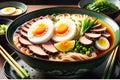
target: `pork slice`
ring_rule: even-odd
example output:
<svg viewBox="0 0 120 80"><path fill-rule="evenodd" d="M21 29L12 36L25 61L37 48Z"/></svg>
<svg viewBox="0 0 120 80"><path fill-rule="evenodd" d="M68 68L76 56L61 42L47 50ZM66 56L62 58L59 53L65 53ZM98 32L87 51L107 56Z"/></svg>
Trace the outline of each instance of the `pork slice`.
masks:
<svg viewBox="0 0 120 80"><path fill-rule="evenodd" d="M103 28L96 29L92 29L89 31L94 32L101 32L106 31L106 27L101 27Z"/></svg>
<svg viewBox="0 0 120 80"><path fill-rule="evenodd" d="M27 23L30 25L31 25L36 21L32 20L31 20Z"/></svg>
<svg viewBox="0 0 120 80"><path fill-rule="evenodd" d="M80 37L79 41L81 44L88 45L92 44L93 41L89 39L84 36L83 36L81 37Z"/></svg>
<svg viewBox="0 0 120 80"><path fill-rule="evenodd" d="M52 52L50 53L54 53L59 52L57 50L51 42L50 41L46 43L43 43L41 44L43 48L47 51Z"/></svg>
<svg viewBox="0 0 120 80"><path fill-rule="evenodd" d="M102 34L92 33L85 33L85 36L91 38L96 39L94 38L99 38L101 35Z"/></svg>
<svg viewBox="0 0 120 80"><path fill-rule="evenodd" d="M104 33L101 35L107 38L110 37L110 34L108 33Z"/></svg>
<svg viewBox="0 0 120 80"><path fill-rule="evenodd" d="M35 22L39 20L39 18L35 18L34 20Z"/></svg>
<svg viewBox="0 0 120 80"><path fill-rule="evenodd" d="M30 28L32 26L28 24L23 25L28 28Z"/></svg>
<svg viewBox="0 0 120 80"><path fill-rule="evenodd" d="M32 51L33 51L33 53L38 55L41 56L50 56L48 54L43 51L45 50L41 50L43 49L39 46L35 45L31 45L27 47Z"/></svg>
<svg viewBox="0 0 120 80"><path fill-rule="evenodd" d="M19 37L19 40L21 44L28 45L32 45L32 43L22 37Z"/></svg>
<svg viewBox="0 0 120 80"><path fill-rule="evenodd" d="M28 30L29 28L25 26L24 25L21 29L26 32L28 32Z"/></svg>
<svg viewBox="0 0 120 80"><path fill-rule="evenodd" d="M48 19L50 19L51 16L49 15L47 15L43 18Z"/></svg>
<svg viewBox="0 0 120 80"><path fill-rule="evenodd" d="M26 38L28 38L27 35L27 33L21 30L20 33L20 34Z"/></svg>
<svg viewBox="0 0 120 80"><path fill-rule="evenodd" d="M101 24L97 24L92 27L93 28L99 28L100 25L101 27Z"/></svg>
<svg viewBox="0 0 120 80"><path fill-rule="evenodd" d="M48 19L52 16L48 15L45 15L47 16L41 16L37 18L40 19L47 19L48 17Z"/></svg>

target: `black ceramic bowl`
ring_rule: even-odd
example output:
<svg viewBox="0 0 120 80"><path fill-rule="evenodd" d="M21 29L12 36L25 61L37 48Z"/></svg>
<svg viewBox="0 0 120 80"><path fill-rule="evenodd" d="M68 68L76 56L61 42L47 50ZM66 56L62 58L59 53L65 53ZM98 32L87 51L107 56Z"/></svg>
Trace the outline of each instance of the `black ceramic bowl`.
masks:
<svg viewBox="0 0 120 80"><path fill-rule="evenodd" d="M78 8L62 8L58 7L60 8L51 8L43 9L31 12L22 16L18 18L12 23L8 29L6 36L9 43L19 56L21 58L29 65L35 69L41 71L46 72L44 73L49 73L49 74L54 76L57 77L62 78L60 77L65 78L69 76L69 77L73 77L77 75L79 75L93 69L94 68L95 68L100 65L105 61L107 57L110 53L111 50L117 45L119 40L120 40L120 31L119 27L113 20L108 17L104 15L103 15L90 11ZM105 54L90 60L83 61L71 62L62 62L52 61L40 59L30 56L28 56L24 54L19 50L15 47L13 40L13 35L16 29L24 23L34 18L45 15L52 14L54 13L71 13L86 14L93 17L98 17L96 18L100 19L106 23L111 27L114 32L115 38L114 44L110 50Z"/></svg>
<svg viewBox="0 0 120 80"><path fill-rule="evenodd" d="M3 24L8 25L8 28L9 26L13 21L11 19L5 18L0 18L0 24L2 25ZM6 34L0 34L0 44L8 42L7 41L5 35Z"/></svg>
<svg viewBox="0 0 120 80"><path fill-rule="evenodd" d="M10 15L4 15L0 13L0 17L6 17L4 18L14 19L21 15L24 15L22 14L26 13L27 9L27 5L23 3L15 1L6 1L8 2L4 2L0 3L0 9L2 9L8 7L13 7L18 8L22 10L22 13L17 15L12 15L14 16Z"/></svg>
<svg viewBox="0 0 120 80"><path fill-rule="evenodd" d="M109 1L114 4L114 5L118 7L119 10L115 12L111 12L109 13L107 12L103 13L110 17L114 19L120 14L120 0L107 0ZM93 2L95 0L80 0L78 4L78 7L81 8L85 8L86 4L87 6L88 4Z"/></svg>

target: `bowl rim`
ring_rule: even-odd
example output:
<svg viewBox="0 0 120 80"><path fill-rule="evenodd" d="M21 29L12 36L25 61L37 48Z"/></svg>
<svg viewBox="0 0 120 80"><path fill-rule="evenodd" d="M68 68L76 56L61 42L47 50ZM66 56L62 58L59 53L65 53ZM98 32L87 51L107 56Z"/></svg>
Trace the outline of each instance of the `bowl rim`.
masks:
<svg viewBox="0 0 120 80"><path fill-rule="evenodd" d="M0 4L6 4L11 3L15 3L23 5L25 7L24 10L23 9L21 14L9 16L10 15L0 15L1 16L10 17L14 17L18 16L27 12L28 8L28 6L24 3L17 1L4 1L6 2L1 2ZM11 5L10 4L10 6L11 6ZM13 5L13 7L14 7L14 6Z"/></svg>
<svg viewBox="0 0 120 80"><path fill-rule="evenodd" d="M26 55L22 53L19 49L15 47L15 45L11 43L11 40L10 42L7 36L8 36L8 32L7 30L6 37L6 38L10 46L12 46L12 48L16 50L14 51L19 54L21 54L27 57L29 57L35 59L41 60L46 62L59 63L67 63L67 64L71 63L69 64L74 63L80 63L85 64L83 63L91 62L95 60L105 56L105 55L110 54L110 52L118 45L115 46L110 50L106 53L97 57L90 59L82 61L73 61L67 62L57 61L53 61L40 58L34 58L36 57ZM104 14L93 11L82 8L74 7L51 7L49 8L45 8L36 10L23 15L16 18L14 21L18 20L18 19L23 17L27 15L28 14L33 14L35 12L42 10L55 9L61 9L66 8L75 9L79 9L91 12L102 15L103 16L108 18L114 22L118 27L118 28L120 32L120 28L118 24L110 17ZM120 43L120 39L117 43L117 44ZM16 27L16 29L17 29L17 28ZM119 32L119 34L120 34L120 33Z"/></svg>
<svg viewBox="0 0 120 80"><path fill-rule="evenodd" d="M8 18L2 18L4 17L0 18L0 20L7 20L9 22L8 26L9 28L10 24L14 21L13 20ZM2 34L0 34L0 36L4 36L6 33ZM6 30L6 32L7 32L7 31Z"/></svg>

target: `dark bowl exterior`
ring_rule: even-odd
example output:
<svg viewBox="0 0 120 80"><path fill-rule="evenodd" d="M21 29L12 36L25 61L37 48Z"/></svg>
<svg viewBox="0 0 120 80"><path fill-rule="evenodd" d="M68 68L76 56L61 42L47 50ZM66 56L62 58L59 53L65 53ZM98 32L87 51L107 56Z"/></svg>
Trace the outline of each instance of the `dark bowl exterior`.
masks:
<svg viewBox="0 0 120 80"><path fill-rule="evenodd" d="M120 8L119 4L120 6L120 1L118 0L107 0L109 1L117 6L119 9L118 11L109 13L105 12L107 13L102 13L112 18L113 19L115 19L120 13ZM78 7L81 8L85 8L86 4L87 6L88 4L93 2L95 0L80 0L78 3Z"/></svg>
<svg viewBox="0 0 120 80"><path fill-rule="evenodd" d="M27 5L23 3L15 1L6 1L8 2L4 2L0 3L0 9L6 7L14 7L22 9L23 12L21 14L13 16L8 16L0 15L0 17L12 19L14 19L21 15L25 14L27 11Z"/></svg>
<svg viewBox="0 0 120 80"><path fill-rule="evenodd" d="M0 44L8 43L7 42L5 35L0 35Z"/></svg>
<svg viewBox="0 0 120 80"><path fill-rule="evenodd" d="M106 55L101 58L98 58L90 61L82 62L69 62L71 63L67 62L69 63L64 62L66 63L62 62L54 62L42 60L35 58L27 56L26 56L23 54L17 51L16 53L20 56L18 57L20 57L29 65L33 68L44 73L51 75L52 77L59 78L73 78L78 76L83 75L87 72L92 70L99 66L108 58L109 54Z"/></svg>
<svg viewBox="0 0 120 80"><path fill-rule="evenodd" d="M111 19L104 15L101 15L97 13L90 11L82 9L76 8L64 8L59 7L57 8L51 8L38 10L24 15L16 19L11 25L8 29L6 36L7 39L9 43L19 56L21 58L28 64L32 67L37 70L42 71L46 73L50 74L54 76L63 77L61 78L66 77L68 77L66 76L72 75L73 77L77 75L82 74L88 71L93 69L94 68L95 68L103 63L107 58L107 57L110 53L110 51L107 53L103 55L93 59L84 61L72 62L58 62L46 60L40 59L33 57L28 56L20 52L20 50L18 50L15 46L13 42L13 35L16 29L24 23L34 18L45 15L56 13L73 13L86 14L93 17L97 17L102 20L103 20L108 23L107 21L112 21L117 27L117 24ZM117 37L119 38L119 34ZM114 44L117 45L117 43ZM106 19L107 18L109 19Z"/></svg>
<svg viewBox="0 0 120 80"><path fill-rule="evenodd" d="M6 18L0 18L0 24L7 24L9 26L13 21L13 20ZM4 43L8 43L7 42L5 35L6 34L1 34L0 37L0 44Z"/></svg>

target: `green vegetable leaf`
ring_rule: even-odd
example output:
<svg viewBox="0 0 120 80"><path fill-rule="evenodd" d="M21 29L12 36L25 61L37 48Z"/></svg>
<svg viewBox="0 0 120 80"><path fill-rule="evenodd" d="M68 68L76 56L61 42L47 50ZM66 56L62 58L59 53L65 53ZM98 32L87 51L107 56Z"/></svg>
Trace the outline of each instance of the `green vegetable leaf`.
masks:
<svg viewBox="0 0 120 80"><path fill-rule="evenodd" d="M114 5L114 4L107 0L95 0L91 3L89 4L84 8L88 8L87 9L99 12L109 12L118 11L119 10L117 6Z"/></svg>
<svg viewBox="0 0 120 80"><path fill-rule="evenodd" d="M89 24L88 25L84 31L83 34L91 28L97 20L97 18Z"/></svg>
<svg viewBox="0 0 120 80"><path fill-rule="evenodd" d="M94 24L97 20L97 18L93 21L90 20L89 17L84 17L82 21L81 29L80 34L81 36L85 34L84 33L90 29Z"/></svg>
<svg viewBox="0 0 120 80"><path fill-rule="evenodd" d="M7 31L8 25L3 24L1 25L0 26L0 34L3 34Z"/></svg>

